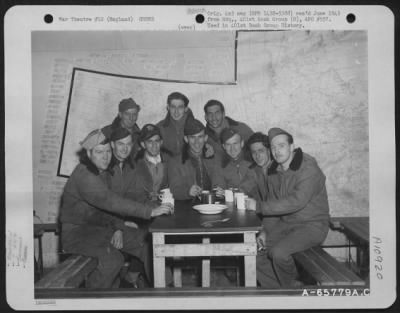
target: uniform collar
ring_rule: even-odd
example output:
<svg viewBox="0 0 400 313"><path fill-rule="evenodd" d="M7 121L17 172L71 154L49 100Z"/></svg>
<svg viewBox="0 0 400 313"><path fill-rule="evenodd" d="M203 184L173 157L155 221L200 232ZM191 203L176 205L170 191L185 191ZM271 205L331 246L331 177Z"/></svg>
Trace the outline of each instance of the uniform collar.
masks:
<svg viewBox="0 0 400 313"><path fill-rule="evenodd" d="M303 153L301 149L302 148L296 148L294 151L294 155L292 160L289 166L289 169L293 171L297 171L300 167L303 161ZM268 170L268 175L276 174L277 173L279 164L274 160L273 161Z"/></svg>

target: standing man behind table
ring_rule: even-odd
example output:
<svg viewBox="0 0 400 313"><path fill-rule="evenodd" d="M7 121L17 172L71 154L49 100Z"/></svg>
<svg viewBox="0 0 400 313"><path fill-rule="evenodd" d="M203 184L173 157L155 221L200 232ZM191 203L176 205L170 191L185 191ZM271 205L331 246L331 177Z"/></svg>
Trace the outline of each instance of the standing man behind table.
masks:
<svg viewBox="0 0 400 313"><path fill-rule="evenodd" d="M230 128L236 131L241 137L246 142L250 136L253 132L249 126L242 122L236 121L225 115L225 110L224 106L220 101L216 100L209 100L204 106L205 120L207 121L206 128L206 133L208 136L208 142L213 148L215 152L215 156L221 159L224 154L223 144L220 140L220 136L223 130L227 128Z"/></svg>
<svg viewBox="0 0 400 313"><path fill-rule="evenodd" d="M168 112L165 118L156 124L160 129L163 140L163 148L164 148L171 152L173 156L180 155L182 151L182 147L184 143L184 128L186 121L194 118L193 114L190 108L188 108L189 100L185 95L179 92L174 92L168 95L167 102L167 110Z"/></svg>
<svg viewBox="0 0 400 313"><path fill-rule="evenodd" d="M274 160L268 171L268 192L266 201L249 201L249 206L265 217L274 216L279 216L280 220L272 229L268 230L268 237L265 230L261 232L257 240L259 247L263 249L257 257L257 279L263 288L287 288L299 286L296 267L292 255L297 252L302 251L322 243L327 236L329 225L329 208L324 175L314 158L304 152L299 148L295 149L292 135L279 128L271 128L268 133L271 144L272 153Z"/></svg>
<svg viewBox="0 0 400 313"><path fill-rule="evenodd" d="M185 143L182 149L182 154L171 159L168 164L168 175L170 188L175 198L179 200L192 199L200 195L202 190L211 190L213 177L218 175L218 166L213 157L205 157L206 151L205 145L207 140L204 125L199 121L195 119L190 119L186 124L184 130L184 139Z"/></svg>
<svg viewBox="0 0 400 313"><path fill-rule="evenodd" d="M94 130L81 143L84 153L80 164L76 167L66 183L63 195L60 218L62 225L62 231L61 235L63 248L66 252L79 254L98 258L98 266L88 277L88 288L109 288L118 286L118 274L124 263L124 259L120 251L121 250L138 257L144 263L148 270L150 265L147 259L146 246L142 238L135 229L125 227L123 220L115 215L138 217L146 219L164 214L171 214L172 208L168 205L162 205L152 209L137 202L123 198L109 188L109 181L110 177L109 168L112 153L110 144L101 130Z"/></svg>
<svg viewBox="0 0 400 313"><path fill-rule="evenodd" d="M139 152L136 159L136 167L134 172L134 176L132 184L132 193L133 199L142 203L157 203L159 200L158 195L162 189L168 188L167 161L171 154L167 151L161 148L163 141L163 139L159 128L152 124L146 124L142 129L139 138L139 142L142 148Z"/></svg>
<svg viewBox="0 0 400 313"><path fill-rule="evenodd" d="M217 194L223 194L225 188L238 188L247 195L252 198L259 199L257 183L257 178L254 169L250 168L252 163L245 159L244 142L237 130L230 128L226 128L221 132L220 139L225 151L225 153L222 159L222 166L221 175L216 176L214 180L214 186L217 186Z"/></svg>
<svg viewBox="0 0 400 313"><path fill-rule="evenodd" d="M133 162L139 149L139 146L137 141L140 131L140 129L136 123L138 118L139 113L141 108L132 98L128 98L120 101L119 106L119 110L118 114L110 125L105 126L102 130L106 137L109 138L114 130L121 127L127 129L132 136L132 148L130 156L132 162Z"/></svg>

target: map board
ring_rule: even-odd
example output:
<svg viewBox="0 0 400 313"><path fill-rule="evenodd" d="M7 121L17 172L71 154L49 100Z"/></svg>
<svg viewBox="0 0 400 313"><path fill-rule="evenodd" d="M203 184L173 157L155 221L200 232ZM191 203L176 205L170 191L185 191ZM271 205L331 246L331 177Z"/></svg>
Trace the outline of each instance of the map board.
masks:
<svg viewBox="0 0 400 313"><path fill-rule="evenodd" d="M294 135L295 145L315 157L326 176L331 215L351 216L368 215L369 208L368 82L367 31L241 31L216 34L214 40L218 49L213 46L210 37L206 46L198 47L195 54L189 53L194 50L183 43L190 39L179 40L183 34L176 32L170 35L177 38L174 48L152 47L147 50L136 46L125 50L111 51L97 50L89 51L77 50L67 53L63 51L37 52L35 77L40 79L40 64L52 61L52 66L47 69L47 97L43 121L39 116L34 131L34 144L37 152L34 161L34 185L36 189L34 204L44 221L54 221L58 218L59 202L66 179L77 163L75 154L80 142L89 131L109 124L117 114L118 103L122 98L133 97L142 107L138 121L139 127L150 122L155 123L164 118L166 111L166 97L170 92L179 91L188 96L195 117L204 121L203 105L210 99L217 99L224 103L227 115L250 125L254 131L267 132L270 127L282 127ZM132 61L135 57L139 57L141 66ZM176 58L180 54L179 60L186 60L182 66ZM34 104L39 102L34 93ZM168 74L171 67L175 74ZM59 166L61 176L56 175ZM177 44L183 44L179 50Z"/></svg>

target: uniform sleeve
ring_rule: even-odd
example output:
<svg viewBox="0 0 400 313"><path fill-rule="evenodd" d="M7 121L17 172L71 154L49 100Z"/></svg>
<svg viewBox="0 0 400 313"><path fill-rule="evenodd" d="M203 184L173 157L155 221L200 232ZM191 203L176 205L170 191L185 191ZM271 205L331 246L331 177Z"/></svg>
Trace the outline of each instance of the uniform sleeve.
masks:
<svg viewBox="0 0 400 313"><path fill-rule="evenodd" d="M291 193L286 196L279 199L271 199L264 202L257 202L257 212L261 213L264 216L279 216L294 213L303 209L321 189L325 184L325 176L315 168L309 170L300 177Z"/></svg>
<svg viewBox="0 0 400 313"><path fill-rule="evenodd" d="M88 174L86 175L82 175L78 183L78 191L83 200L93 206L108 212L119 214L123 216L129 216L147 219L151 219L151 208L148 207L138 202L124 198L111 191L100 177L92 174Z"/></svg>
<svg viewBox="0 0 400 313"><path fill-rule="evenodd" d="M183 165L179 164L175 159L168 162L168 176L169 186L173 195L176 200L186 200L191 198L189 192L191 187L194 183L189 182L186 175L184 175L182 166Z"/></svg>

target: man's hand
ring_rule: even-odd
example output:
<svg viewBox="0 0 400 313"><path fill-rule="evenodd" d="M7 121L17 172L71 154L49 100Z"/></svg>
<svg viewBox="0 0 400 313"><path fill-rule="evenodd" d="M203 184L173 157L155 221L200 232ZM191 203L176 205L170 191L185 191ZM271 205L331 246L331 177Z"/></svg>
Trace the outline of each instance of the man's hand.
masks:
<svg viewBox="0 0 400 313"><path fill-rule="evenodd" d="M193 197L196 197L201 193L202 189L201 187L197 185L193 185L190 189L189 191L189 195Z"/></svg>
<svg viewBox="0 0 400 313"><path fill-rule="evenodd" d="M111 239L111 244L117 249L122 249L123 247L123 232L120 230L116 230L118 231L115 231Z"/></svg>
<svg viewBox="0 0 400 313"><path fill-rule="evenodd" d="M222 188L218 186L212 189L214 190L217 197L223 197L225 194L224 188L223 190Z"/></svg>
<svg viewBox="0 0 400 313"><path fill-rule="evenodd" d="M151 217L155 217L157 216L164 215L173 214L174 211L173 208L172 204L168 203L164 203L159 206L155 208L153 208L151 213Z"/></svg>
<svg viewBox="0 0 400 313"><path fill-rule="evenodd" d="M266 242L267 236L265 231L263 230L261 230L257 237L256 242L257 240L257 247L259 251L261 250L265 250L266 248Z"/></svg>

